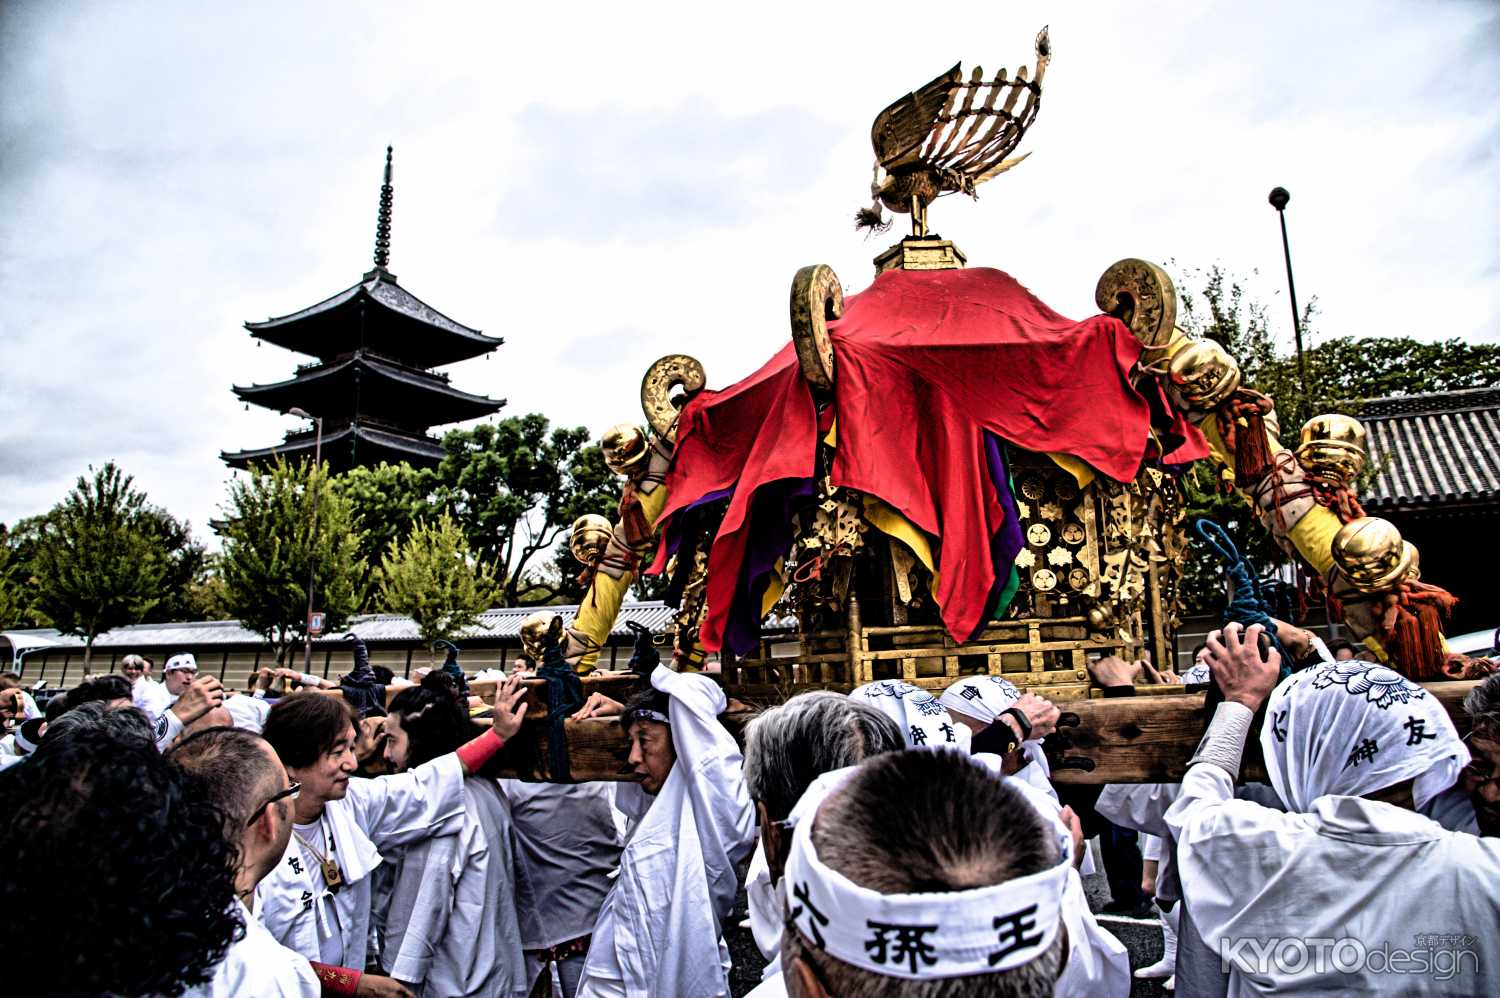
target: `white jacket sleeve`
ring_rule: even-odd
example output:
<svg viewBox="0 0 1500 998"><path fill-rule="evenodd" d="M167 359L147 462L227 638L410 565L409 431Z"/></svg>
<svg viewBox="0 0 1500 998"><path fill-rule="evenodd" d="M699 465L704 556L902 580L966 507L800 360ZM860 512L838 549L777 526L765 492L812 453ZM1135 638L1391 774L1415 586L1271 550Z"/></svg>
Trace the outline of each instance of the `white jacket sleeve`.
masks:
<svg viewBox="0 0 1500 998"><path fill-rule="evenodd" d="M355 811L358 823L377 849L403 845L431 836L456 832L462 825L465 801L463 772L456 754L450 753L403 773L366 780L350 780L348 799Z"/></svg>
<svg viewBox="0 0 1500 998"><path fill-rule="evenodd" d="M717 719L728 703L721 686L702 674L675 672L659 664L650 677L654 687L670 696L669 712L678 767L682 768L692 806L716 914L721 930L732 912L738 885L736 865L749 854L755 839L754 812L743 776L743 759L737 743Z"/></svg>

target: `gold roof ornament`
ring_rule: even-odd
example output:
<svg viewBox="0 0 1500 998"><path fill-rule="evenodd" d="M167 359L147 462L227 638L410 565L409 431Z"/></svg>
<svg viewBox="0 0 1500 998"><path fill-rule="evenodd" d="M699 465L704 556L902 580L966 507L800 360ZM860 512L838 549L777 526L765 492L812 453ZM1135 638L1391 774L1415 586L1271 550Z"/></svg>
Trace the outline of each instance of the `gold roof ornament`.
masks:
<svg viewBox="0 0 1500 998"><path fill-rule="evenodd" d="M663 439L675 443L677 419L686 400L706 386L706 375L702 364L693 357L683 354L670 354L659 359L650 366L643 378L641 388L641 401L644 415L653 432ZM681 395L672 394L679 388L683 390Z"/></svg>
<svg viewBox="0 0 1500 998"><path fill-rule="evenodd" d="M643 467L649 456L649 446L644 432L636 425L629 423L621 423L613 426L602 435L601 444L605 463L614 474L628 477Z"/></svg>
<svg viewBox="0 0 1500 998"><path fill-rule="evenodd" d="M543 645L553 621L559 616L551 611L539 611L526 617L521 624L519 630L523 650L537 665L541 664Z"/></svg>
<svg viewBox="0 0 1500 998"><path fill-rule="evenodd" d="M1031 75L1023 65L1012 79L1003 67L988 81L981 66L974 67L966 80L960 64L881 111L872 124L871 139L875 155L874 178L871 185L872 205L857 212L856 227L882 232L891 227L881 208L912 215L911 237L876 259L877 273L896 266L906 269L949 269L963 266L964 257L949 241L929 239L927 208L935 198L956 192L975 197L978 185L1014 167L1028 156L1006 158L1017 147L1038 113L1044 74L1052 53L1048 31L1044 26L1035 39L1036 63Z"/></svg>
<svg viewBox="0 0 1500 998"><path fill-rule="evenodd" d="M1334 481L1348 487L1364 470L1367 463L1366 432L1362 424L1355 418L1338 413L1316 415L1302 426L1296 456L1305 469L1314 474Z"/></svg>
<svg viewBox="0 0 1500 998"><path fill-rule="evenodd" d="M1192 340L1173 355L1168 363L1167 375L1168 389L1180 399L1185 410L1208 411L1214 409L1239 387L1241 377L1237 362L1224 348L1213 340Z"/></svg>
<svg viewBox="0 0 1500 998"><path fill-rule="evenodd" d="M1158 265L1136 258L1125 258L1111 265L1100 277L1095 290L1096 304L1100 311L1122 320L1136 337L1148 347L1163 346L1170 341L1174 333L1178 299L1172 281Z"/></svg>
<svg viewBox="0 0 1500 998"><path fill-rule="evenodd" d="M1377 517L1363 517L1351 521L1339 530L1332 541L1331 553L1337 567L1355 589L1365 593L1383 592L1419 575L1416 549L1402 538L1398 529L1388 521Z"/></svg>
<svg viewBox="0 0 1500 998"><path fill-rule="evenodd" d="M592 568L598 565L603 556L613 534L613 526L607 518L598 514L585 514L573 522L569 535L568 546L573 557L586 566Z"/></svg>

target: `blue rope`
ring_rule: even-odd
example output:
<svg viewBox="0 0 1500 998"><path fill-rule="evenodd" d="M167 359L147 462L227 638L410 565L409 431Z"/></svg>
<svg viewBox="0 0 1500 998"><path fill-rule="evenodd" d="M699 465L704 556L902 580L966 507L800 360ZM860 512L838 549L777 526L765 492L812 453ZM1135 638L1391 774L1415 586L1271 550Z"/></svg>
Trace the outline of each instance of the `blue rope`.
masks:
<svg viewBox="0 0 1500 998"><path fill-rule="evenodd" d="M1232 540L1219 524L1201 517L1193 522L1193 530L1213 551L1221 562L1234 594L1224 612L1224 623L1236 622L1247 628L1260 623L1273 646L1281 656L1280 679L1286 678L1292 671L1292 658L1278 640L1275 624L1263 597L1252 565L1246 557L1240 553Z"/></svg>
<svg viewBox="0 0 1500 998"><path fill-rule="evenodd" d="M570 760L564 720L575 712L584 702L580 678L564 659L561 651L562 635L559 629L547 636L543 654L543 663L536 674L547 682L549 710L547 717L549 725L549 772L554 782L571 782Z"/></svg>
<svg viewBox="0 0 1500 998"><path fill-rule="evenodd" d="M435 648L445 648L447 652L445 661L441 669L453 679L456 688L463 697L467 698L470 692L464 672L458 661L459 648L451 642L443 639L439 639L433 643Z"/></svg>

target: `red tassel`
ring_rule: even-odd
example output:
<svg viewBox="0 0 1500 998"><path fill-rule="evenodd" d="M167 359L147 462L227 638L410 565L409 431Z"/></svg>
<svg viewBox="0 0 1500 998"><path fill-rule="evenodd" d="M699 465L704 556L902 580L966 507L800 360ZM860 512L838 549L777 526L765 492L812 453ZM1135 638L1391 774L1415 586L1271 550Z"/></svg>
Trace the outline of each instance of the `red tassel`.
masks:
<svg viewBox="0 0 1500 998"><path fill-rule="evenodd" d="M1458 600L1442 588L1418 582L1401 584L1392 624L1388 627L1389 649L1399 670L1409 678L1418 681L1440 680L1448 678L1445 667L1447 654L1443 646L1442 624Z"/></svg>
<svg viewBox="0 0 1500 998"><path fill-rule="evenodd" d="M1236 485L1244 489L1261 481L1272 468L1272 453L1263 418L1274 409L1274 403L1269 397L1249 389L1239 389L1219 407L1218 420L1221 436L1234 455ZM1238 424L1242 418L1245 422L1244 427Z"/></svg>
<svg viewBox="0 0 1500 998"><path fill-rule="evenodd" d="M642 545L650 542L652 535L652 529L646 518L639 496L633 484L627 482L622 492L618 512L627 544L634 550L639 550Z"/></svg>

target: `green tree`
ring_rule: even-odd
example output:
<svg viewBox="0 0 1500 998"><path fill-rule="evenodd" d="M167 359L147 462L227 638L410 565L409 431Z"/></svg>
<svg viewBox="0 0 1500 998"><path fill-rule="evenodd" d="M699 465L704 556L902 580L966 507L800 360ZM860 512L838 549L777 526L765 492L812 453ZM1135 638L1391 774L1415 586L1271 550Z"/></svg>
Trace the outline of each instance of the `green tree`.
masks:
<svg viewBox="0 0 1500 998"><path fill-rule="evenodd" d="M359 554L361 540L349 500L333 487L326 465L314 468L306 461L291 466L279 458L274 465L246 477L233 479L218 530L224 542L218 565L225 609L249 629L264 635L282 662L290 644L305 637L309 577L313 579L316 608L325 613L327 630L340 629L362 604L365 595L367 563Z"/></svg>
<svg viewBox="0 0 1500 998"><path fill-rule="evenodd" d="M9 628L15 626L27 616L29 601L27 580L22 577L21 566L8 531L0 524L0 627Z"/></svg>
<svg viewBox="0 0 1500 998"><path fill-rule="evenodd" d="M362 536L360 552L369 565L377 567L392 543L405 540L419 521L442 512L444 507L439 504L439 483L435 470L417 469L406 463L395 464L382 463L375 467L357 467L338 476L337 486L351 504L356 525Z"/></svg>
<svg viewBox="0 0 1500 998"><path fill-rule="evenodd" d="M473 558L466 537L446 511L433 520L419 522L404 542L390 541L379 570L378 600L381 610L411 616L427 646L440 639L455 640L462 631L478 622L480 614L490 607L496 586L494 565Z"/></svg>
<svg viewBox="0 0 1500 998"><path fill-rule="evenodd" d="M448 454L438 469L433 503L450 511L478 557L495 565L500 584L499 595L507 605L544 602L579 594L571 576L555 577L534 566L534 559L562 539L576 517L591 511L610 515L619 495L619 484L604 464L600 447L591 444L587 428L552 428L541 414L530 414L448 433L443 441Z"/></svg>
<svg viewBox="0 0 1500 998"><path fill-rule="evenodd" d="M196 586L204 581L207 571L207 554L203 545L194 540L189 525L159 508L147 508L143 528L155 534L167 556L160 601L143 617L146 622L178 621L189 619L203 619L196 611L190 596Z"/></svg>
<svg viewBox="0 0 1500 998"><path fill-rule="evenodd" d="M87 478L79 477L73 490L40 521L29 568L35 580L37 608L60 630L85 637L85 671L90 664L93 644L99 634L112 628L140 622L162 600L171 558L161 532L161 512L147 505L145 494L133 488L133 479L110 461Z"/></svg>

